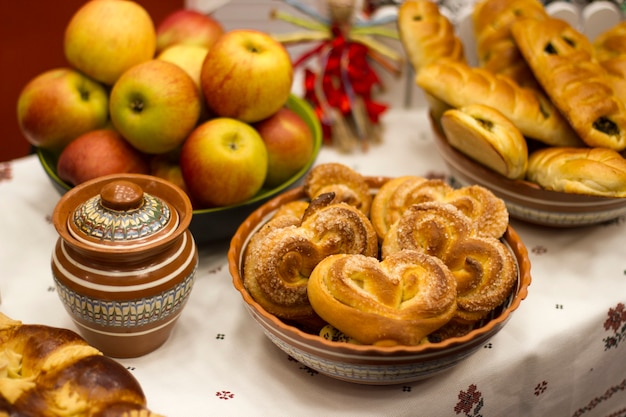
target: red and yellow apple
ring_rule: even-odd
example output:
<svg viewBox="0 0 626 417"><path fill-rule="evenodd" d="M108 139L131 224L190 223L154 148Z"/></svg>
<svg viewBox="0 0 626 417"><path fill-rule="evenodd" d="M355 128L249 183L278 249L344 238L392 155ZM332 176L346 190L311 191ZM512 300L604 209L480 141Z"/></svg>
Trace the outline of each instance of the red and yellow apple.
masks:
<svg viewBox="0 0 626 417"><path fill-rule="evenodd" d="M78 137L66 146L61 153L57 162L57 175L63 180L73 185L77 185L91 179L106 175L124 173L134 173L149 174L148 160L146 156L135 149L113 129L100 129L88 132Z"/></svg>
<svg viewBox="0 0 626 417"><path fill-rule="evenodd" d="M98 81L111 85L116 81L121 74L134 65L153 59L156 49L156 30L150 14L137 2L122 0L90 0L82 5L73 15L65 30L64 47L65 56L70 65Z"/></svg>
<svg viewBox="0 0 626 417"><path fill-rule="evenodd" d="M154 59L133 67L126 71L113 86L109 101L110 117L114 126L127 141L138 150L150 154L158 154L172 151L180 145L197 125L201 108L200 93L190 76L179 66L163 60Z"/></svg>
<svg viewBox="0 0 626 417"><path fill-rule="evenodd" d="M201 90L200 77L202 66L209 49L208 47L189 44L177 44L169 47L160 52L157 56L157 59L159 59L170 62L179 66L190 76L200 91Z"/></svg>
<svg viewBox="0 0 626 417"><path fill-rule="evenodd" d="M253 125L263 139L268 152L268 171L264 186L268 188L273 188L283 183L293 176L309 162L313 154L314 144L312 133L305 121L295 112L284 106L273 115Z"/></svg>
<svg viewBox="0 0 626 417"><path fill-rule="evenodd" d="M150 174L157 177L167 180L179 187L189 195L187 188L182 175L182 171L179 162L180 149L179 149L163 154L153 155L150 160Z"/></svg>
<svg viewBox="0 0 626 417"><path fill-rule="evenodd" d="M248 29L225 32L209 50L202 67L201 80L202 89L208 108L218 116L235 118L250 123L257 122L268 117L284 106L290 94L293 80L293 68L290 57L283 45L264 32Z"/></svg>
<svg viewBox="0 0 626 417"><path fill-rule="evenodd" d="M248 124L236 119L228 118L214 118L198 126L185 141L181 149L180 158L181 170L191 198L197 204L197 208L222 207L242 202L252 197L261 189L266 177L268 165L267 150L258 132Z"/></svg>
<svg viewBox="0 0 626 417"><path fill-rule="evenodd" d="M215 42L224 32L221 23L212 17L190 9L180 9L168 15L157 27L156 31L157 53L175 44L188 44L202 46L208 48L212 46Z"/></svg>
<svg viewBox="0 0 626 417"><path fill-rule="evenodd" d="M56 68L41 73L26 84L20 93L17 104L17 116L20 129L28 141L33 145L54 151L59 151L78 136L88 131L104 127L108 119L108 94L104 86L79 72L70 68Z"/></svg>

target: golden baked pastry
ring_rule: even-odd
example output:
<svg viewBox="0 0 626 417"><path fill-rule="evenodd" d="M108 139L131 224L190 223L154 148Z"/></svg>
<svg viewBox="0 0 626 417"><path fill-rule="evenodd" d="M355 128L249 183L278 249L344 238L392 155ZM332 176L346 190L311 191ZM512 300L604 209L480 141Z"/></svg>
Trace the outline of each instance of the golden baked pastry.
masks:
<svg viewBox="0 0 626 417"><path fill-rule="evenodd" d="M609 82L613 88L616 96L624 103L626 103L626 21L622 21L598 35L593 42L594 54L598 62L607 72Z"/></svg>
<svg viewBox="0 0 626 417"><path fill-rule="evenodd" d="M414 204L428 201L441 200L444 196L453 191L453 188L442 180L438 179L427 179L423 177L415 176L402 176L391 179L382 186L374 197L371 209L370 218L381 242L392 224L396 222L407 208Z"/></svg>
<svg viewBox="0 0 626 417"><path fill-rule="evenodd" d="M447 103L452 107L459 108L474 104L481 104L497 109L519 129L525 136L553 146L581 146L582 142L567 122L550 101L533 89L521 87L510 78L502 75L496 74L479 67L472 67L463 63L442 59L425 67L417 74L416 82L424 91Z"/></svg>
<svg viewBox="0 0 626 417"><path fill-rule="evenodd" d="M593 48L589 40L568 23L557 18L535 19L524 18L517 21L511 26L511 31L522 54L541 85L554 104L566 118L582 140L590 147L603 147L620 151L626 149L626 107L616 96L608 79L606 71L594 58Z"/></svg>
<svg viewBox="0 0 626 417"><path fill-rule="evenodd" d="M345 165L338 163L326 163L315 166L311 169L305 178L303 184L306 195L312 200L318 196L325 193L333 192L335 196L334 202L344 202L357 208L367 215L369 214L372 197L369 186L362 175Z"/></svg>
<svg viewBox="0 0 626 417"><path fill-rule="evenodd" d="M401 3L398 9L397 25L401 42L411 64L416 73L424 66L441 58L446 57L454 60L465 61L463 44L456 34L454 27L448 19L440 13L437 4L430 0L409 0Z"/></svg>
<svg viewBox="0 0 626 417"><path fill-rule="evenodd" d="M356 253L371 256L378 256L378 242L376 233L368 217L356 208L346 203L333 203L334 196L330 192L313 199L304 214L300 224L293 225L291 216L280 216L268 222L252 236L244 254L243 275L244 285L256 301L269 312L283 319L298 320L312 319L316 316L307 297L307 283L312 270L323 259L333 254L342 253Z"/></svg>
<svg viewBox="0 0 626 417"><path fill-rule="evenodd" d="M90 345L76 333L70 330L41 325L29 325L13 320L0 312L0 415L50 417L64 416L123 417L159 417L146 408L146 399L139 383L126 368Z"/></svg>
<svg viewBox="0 0 626 417"><path fill-rule="evenodd" d="M484 317L495 308L504 302L511 292L517 278L517 267L512 254L501 241L495 238L480 236L477 232L481 227L476 225L458 209L450 204L438 202L428 202L411 206L391 228L385 238L381 250L383 260L396 253L406 250L418 251L440 258L456 278L457 286L457 309L454 320L466 323L476 322Z"/></svg>
<svg viewBox="0 0 626 417"><path fill-rule="evenodd" d="M417 176L402 176L390 180L381 187L373 200L370 218L381 242L384 239L390 228L403 214L411 205L433 201L450 203L460 210L475 224L480 226L480 233L490 237L500 238L504 233L508 225L509 216L504 202L487 189L477 185L455 189L450 186L442 180L436 179L428 179Z"/></svg>
<svg viewBox="0 0 626 417"><path fill-rule="evenodd" d="M620 153L607 148L563 148L553 147L535 151L530 155L527 176L527 180L535 182L547 190L607 197L626 197L626 161Z"/></svg>
<svg viewBox="0 0 626 417"><path fill-rule="evenodd" d="M522 86L536 88L538 84L532 72L521 55L510 32L510 27L513 21L523 17L542 18L548 16L543 5L539 0L481 0L474 5L472 19L479 65L492 72L508 76Z"/></svg>
<svg viewBox="0 0 626 417"><path fill-rule="evenodd" d="M516 126L499 111L494 108L479 104L475 104L457 109L451 109L445 112L441 119L441 124L446 137L451 146L485 166L510 179L519 179L524 178L526 172L528 160L528 149L526 139Z"/></svg>
<svg viewBox="0 0 626 417"><path fill-rule="evenodd" d="M396 253L381 261L374 257L343 254L326 257L313 271L308 282L309 298L316 312L325 320L343 333L361 343L382 346L405 345L416 345L423 341L424 337L450 321L456 310L456 282L449 270L439 259L416 251L407 250Z"/></svg>

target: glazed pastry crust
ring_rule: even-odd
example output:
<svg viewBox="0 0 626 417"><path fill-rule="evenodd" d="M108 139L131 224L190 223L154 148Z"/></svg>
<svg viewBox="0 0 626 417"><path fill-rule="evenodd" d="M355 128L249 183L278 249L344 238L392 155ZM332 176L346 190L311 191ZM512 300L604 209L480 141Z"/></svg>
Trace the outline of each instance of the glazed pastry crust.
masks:
<svg viewBox="0 0 626 417"><path fill-rule="evenodd" d="M447 103L452 107L459 108L474 104L480 104L497 109L519 129L524 135L549 145L558 146L582 146L580 139L550 101L530 88L524 88L520 86L510 78L502 75L496 74L479 67L471 67L463 63L446 60L441 60L425 67L417 75L416 82L424 91Z"/></svg>
<svg viewBox="0 0 626 417"><path fill-rule="evenodd" d="M403 2L399 7L397 23L401 42L412 66L416 73L423 67L432 62L444 57L454 60L465 61L463 43L456 35L454 27L448 19L440 13L438 6L430 0L411 0Z"/></svg>
<svg viewBox="0 0 626 417"><path fill-rule="evenodd" d="M358 209L345 203L333 203L333 193L321 195L310 203L300 224L294 224L291 216L279 216L265 224L251 239L244 255L243 277L245 286L256 301L269 312L283 319L296 320L306 320L315 318L315 313L308 300L307 285L311 272L322 259L335 253L357 253L369 256L378 256L378 242L376 233L368 218Z"/></svg>
<svg viewBox="0 0 626 417"><path fill-rule="evenodd" d="M594 58L593 48L589 40L565 21L553 18L545 19L520 19L511 26L511 31L523 56L550 99L566 118L582 140L590 147L603 147L620 151L626 149L626 109L621 101L616 97L605 70Z"/></svg>
<svg viewBox="0 0 626 417"><path fill-rule="evenodd" d="M456 310L456 281L446 266L437 258L414 251L401 251L380 262L376 258L359 255L334 255L326 258L314 270L309 281L309 296L312 304L320 316L343 333L363 344L385 346L418 344L429 334L450 321Z"/></svg>
<svg viewBox="0 0 626 417"><path fill-rule="evenodd" d="M451 109L445 112L441 119L441 124L450 145L485 166L510 179L521 179L525 177L528 161L528 149L526 140L518 128L496 109L479 104L475 104L458 109Z"/></svg>
<svg viewBox="0 0 626 417"><path fill-rule="evenodd" d="M125 368L90 345L76 333L70 330L40 325L27 325L11 319L0 312L0 361L3 365L0 369L0 410L12 415L35 415L43 417L50 417L62 415L79 415L102 416L112 415L121 416L141 415L147 417L159 417L147 409L145 396L138 382Z"/></svg>
<svg viewBox="0 0 626 417"><path fill-rule="evenodd" d="M535 151L530 156L527 176L529 180L537 183L548 190L579 194L607 197L626 197L626 161L620 153L606 148L559 148L553 147Z"/></svg>

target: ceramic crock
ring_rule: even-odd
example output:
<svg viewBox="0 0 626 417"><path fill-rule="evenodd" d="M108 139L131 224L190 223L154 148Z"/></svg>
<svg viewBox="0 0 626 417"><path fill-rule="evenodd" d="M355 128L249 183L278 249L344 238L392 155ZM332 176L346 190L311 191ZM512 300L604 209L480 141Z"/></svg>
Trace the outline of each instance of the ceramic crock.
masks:
<svg viewBox="0 0 626 417"><path fill-rule="evenodd" d="M186 194L177 186L156 177L137 174L116 174L98 178L84 183L67 192L58 202L53 213L53 223L59 236L52 254L51 267L59 297L83 337L106 355L120 358L141 356L155 350L167 340L185 305L192 289L198 262L198 251L192 235L188 229L192 214L192 206Z"/></svg>

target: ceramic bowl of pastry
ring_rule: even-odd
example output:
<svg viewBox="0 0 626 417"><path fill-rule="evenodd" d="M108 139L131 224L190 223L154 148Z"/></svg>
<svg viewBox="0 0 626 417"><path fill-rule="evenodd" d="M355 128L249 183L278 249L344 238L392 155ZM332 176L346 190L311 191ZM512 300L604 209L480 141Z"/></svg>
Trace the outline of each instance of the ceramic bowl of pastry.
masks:
<svg viewBox="0 0 626 417"><path fill-rule="evenodd" d="M454 185L459 187L475 184L483 186L489 189L504 201L512 218L539 225L557 227L576 227L597 224L615 219L626 214L626 198L616 198L577 194L547 190L534 183L524 180L515 180L509 179L484 166L470 158L451 146L443 133L439 124L431 117L431 121L434 143L450 172Z"/></svg>
<svg viewBox="0 0 626 417"><path fill-rule="evenodd" d="M314 142L313 152L309 161L299 171L286 181L278 186L271 189L263 188L253 197L241 203L225 207L194 209L191 223L189 229L199 245L229 240L246 217L263 203L280 193L296 186L313 165L321 148L322 142L322 133L319 121L306 101L291 94L286 105L303 118L311 131ZM57 156L43 149L37 148L36 152L40 162L52 184L61 195L65 194L73 186L59 178L56 169Z"/></svg>
<svg viewBox="0 0 626 417"><path fill-rule="evenodd" d="M518 272L513 289L506 300L465 334L443 338L439 341L413 345L399 345L391 346L356 344L320 336L319 332L311 331L311 326L284 320L268 312L251 294L244 284L244 262L246 249L255 233L285 204L301 200L307 201L305 187L298 187L281 194L262 205L243 222L232 239L228 254L229 266L234 286L240 294L249 313L269 339L280 349L303 364L321 373L336 379L353 383L373 385L387 385L422 380L450 369L474 353L502 329L525 297L531 281L529 260L527 250L515 231L509 225L503 239L506 245L513 255ZM389 179L383 178L365 177L372 191L376 192Z"/></svg>

